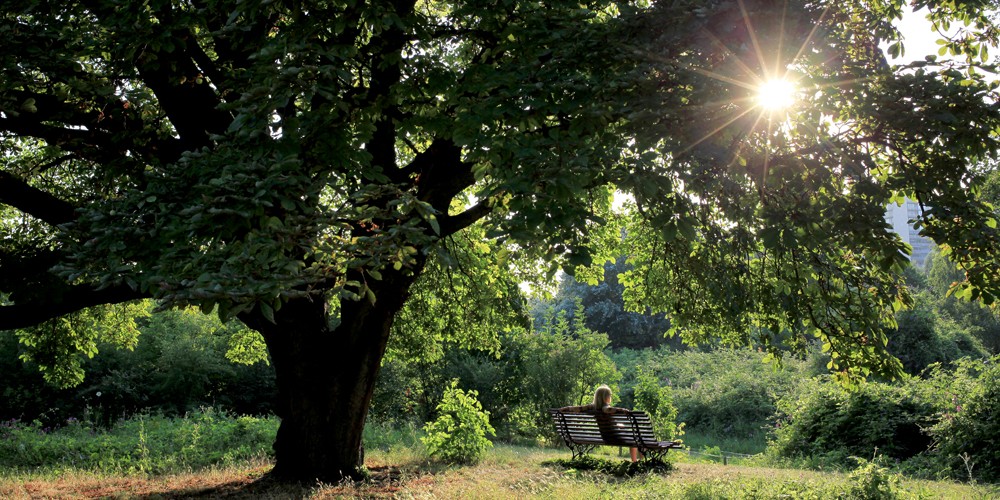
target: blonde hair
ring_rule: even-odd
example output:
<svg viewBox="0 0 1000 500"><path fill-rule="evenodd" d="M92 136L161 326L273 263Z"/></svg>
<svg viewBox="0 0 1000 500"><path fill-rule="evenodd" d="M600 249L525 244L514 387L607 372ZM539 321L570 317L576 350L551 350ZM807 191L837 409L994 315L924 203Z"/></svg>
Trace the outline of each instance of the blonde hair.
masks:
<svg viewBox="0 0 1000 500"><path fill-rule="evenodd" d="M595 409L599 410L610 404L609 400L611 396L611 389L606 385L601 385L595 391L593 404Z"/></svg>

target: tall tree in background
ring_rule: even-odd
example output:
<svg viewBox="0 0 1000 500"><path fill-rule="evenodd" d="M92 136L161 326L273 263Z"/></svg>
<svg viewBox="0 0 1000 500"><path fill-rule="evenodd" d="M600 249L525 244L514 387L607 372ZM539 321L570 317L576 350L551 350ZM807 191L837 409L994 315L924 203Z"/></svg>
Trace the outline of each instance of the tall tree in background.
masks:
<svg viewBox="0 0 1000 500"><path fill-rule="evenodd" d="M634 256L625 291L691 333L745 335L759 325L791 345L816 336L828 343L837 370L899 369L884 358L879 325L906 299L891 269L902 264L904 247L882 220L883 203L906 194L934 207L923 222L929 235L948 246L968 276L959 293L991 301L997 281L995 220L965 192L968 162L993 153L998 116L993 89L964 57L980 54L980 41L997 33L983 13L948 2L927 2L938 19L972 21L951 46L960 61L892 70L877 47L898 37L889 23L900 13L901 0L832 2L714 1L629 2L499 1L63 0L7 0L0 9L0 148L0 329L16 329L38 363L53 370L92 350L106 306L152 296L166 307L190 304L241 320L262 335L274 365L279 393L275 477L334 481L358 473L362 427L392 324L431 258L448 263L449 237L480 223L501 266L513 255L572 269L590 262L597 235L607 227L610 255ZM802 99L785 111L764 111L752 97L763 80L789 72ZM635 196L624 243L617 227L603 226L614 188Z"/></svg>
<svg viewBox="0 0 1000 500"><path fill-rule="evenodd" d="M585 324L587 328L596 332L606 333L610 341L610 347L614 349L626 348L639 349L659 346L669 342L679 348L679 339L668 339L665 334L671 326L663 314L653 315L645 314L645 310L636 311L626 310L623 297L624 287L619 281L618 276L630 269L622 256L614 261L605 262L600 282L593 284L580 281L569 275L561 275L557 292L551 301L535 301L532 311L536 329L543 321L549 307L565 312L571 320L579 302L586 312Z"/></svg>

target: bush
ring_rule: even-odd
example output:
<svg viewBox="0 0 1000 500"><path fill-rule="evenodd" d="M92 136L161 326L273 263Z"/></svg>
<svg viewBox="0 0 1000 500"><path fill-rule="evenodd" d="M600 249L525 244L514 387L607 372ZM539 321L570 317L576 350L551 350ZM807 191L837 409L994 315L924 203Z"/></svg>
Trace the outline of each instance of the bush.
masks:
<svg viewBox="0 0 1000 500"><path fill-rule="evenodd" d="M900 311L897 315L898 328L887 332L889 352L900 359L907 374L916 375L933 363L951 363L963 357L978 357L985 356L986 352L979 340L960 325L946 316L942 318L933 308L933 304L928 292L923 292L915 296L916 305L911 309Z"/></svg>
<svg viewBox="0 0 1000 500"><path fill-rule="evenodd" d="M59 388L45 381L36 362L20 362L26 347L20 344L16 332L0 331L0 420L16 419L30 421L39 420L46 427L59 426L69 418L80 418L86 410L99 415L103 426L109 427L117 420L141 413L162 413L180 416L204 406L219 407L237 414L265 415L271 413L271 403L276 397L273 369L268 366L259 335L236 322L222 323L217 318L192 309L171 309L135 319L140 334L136 345L126 348L105 342L97 343L98 353L92 359L82 356L80 367L86 374L81 384L71 388ZM150 301L143 306L152 309L155 305Z"/></svg>
<svg viewBox="0 0 1000 500"><path fill-rule="evenodd" d="M579 306L572 323L567 320L565 314L552 311L538 331L516 333L512 338L501 362L507 362L513 366L514 371L508 379L506 399L511 407L504 412L510 419L510 429L517 434L531 438L542 436L555 437L547 409L555 407L591 403L596 386L608 384L616 396L622 396L615 385L621 377L614 363L605 352L609 342L606 334L591 331L584 326L585 315Z"/></svg>
<svg viewBox="0 0 1000 500"><path fill-rule="evenodd" d="M934 453L939 460L941 466L956 478L994 482L1000 481L1000 363L1000 355L987 361L963 360L953 373L937 370L932 374L933 378L958 389L952 393L946 409L940 415L940 420L928 431L937 443Z"/></svg>
<svg viewBox="0 0 1000 500"><path fill-rule="evenodd" d="M718 436L761 439L769 426L777 409L777 400L795 389L810 374L807 362L791 358L785 359L780 368L764 360L764 354L747 349L718 349L706 352L694 351L674 351L664 348L659 350L637 351L624 350L614 354L613 358L619 367L626 369L623 393L638 384L642 372L648 373L670 388L673 403L678 412L676 420L684 422L686 432Z"/></svg>
<svg viewBox="0 0 1000 500"><path fill-rule="evenodd" d="M863 383L852 391L827 379L825 383L815 380L803 394L782 400L780 407L781 417L777 423L776 441L771 445L780 456L799 458L824 458L828 465L850 466L850 457L868 457L880 453L897 460L906 460L926 451L932 442L920 429L934 423L937 408L924 391L917 390L916 381L911 379L902 385L890 385L882 383Z"/></svg>
<svg viewBox="0 0 1000 500"><path fill-rule="evenodd" d="M634 409L646 411L651 419L656 437L665 440L672 439L682 434L683 424L678 425L676 421L678 411L673 402L673 392L669 386L661 386L656 378L651 374L645 371L640 371L633 390Z"/></svg>
<svg viewBox="0 0 1000 500"><path fill-rule="evenodd" d="M798 394L782 399L774 440L769 444L768 455L779 459L793 459L799 467L848 466L855 458L882 454L898 463L898 470L913 476L936 479L947 478L996 483L1000 478L1000 422L997 412L1000 402L1000 356L989 360L959 359L950 368L940 364L932 365L920 378L908 377L895 384L868 382L850 390L827 380L815 379Z"/></svg>
<svg viewBox="0 0 1000 500"><path fill-rule="evenodd" d="M868 500L872 499L889 500L915 497L901 488L901 480L900 476L889 471L889 469L881 465L878 460L870 462L860 458L856 460L858 466L849 476L852 485L847 495L848 499Z"/></svg>
<svg viewBox="0 0 1000 500"><path fill-rule="evenodd" d="M424 429L427 435L421 439L431 456L450 463L472 464L478 462L488 449L492 447L492 443L487 436L495 436L495 431L489 422L489 413L484 411L476 397L477 391L464 391L458 388L458 381L454 380L445 391L442 399L437 408L439 415L436 420L425 425Z"/></svg>

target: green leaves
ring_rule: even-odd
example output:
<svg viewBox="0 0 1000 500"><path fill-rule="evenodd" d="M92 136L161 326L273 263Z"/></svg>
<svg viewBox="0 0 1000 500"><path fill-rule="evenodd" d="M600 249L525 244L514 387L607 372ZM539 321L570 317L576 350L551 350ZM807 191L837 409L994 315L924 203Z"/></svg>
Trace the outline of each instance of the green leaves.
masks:
<svg viewBox="0 0 1000 500"><path fill-rule="evenodd" d="M489 424L489 412L482 410L482 406L477 399L478 392L474 390L466 391L459 388L457 378L445 388L443 396L436 409L438 415L436 419L426 424L424 428L426 435L420 439L428 450L429 455L447 462L465 464L477 463L489 448L493 446L489 438L496 435L494 428Z"/></svg>
<svg viewBox="0 0 1000 500"><path fill-rule="evenodd" d="M82 366L83 358L92 358L98 353L97 346L99 342L109 342L122 348L133 349L138 341L138 330L135 322L137 318L149 315L148 306L143 303L129 305L98 306L60 317L38 326L15 331L19 342L24 348L20 360L37 364L47 382L62 387L72 387L81 383L85 376Z"/></svg>
<svg viewBox="0 0 1000 500"><path fill-rule="evenodd" d="M517 258L574 273L620 249L637 266L624 280L631 301L671 315L688 340L763 341L771 349L800 348L816 334L838 355L834 368L892 372L893 363L881 361L880 332L907 297L897 277L906 248L884 223L884 205L908 195L929 209L919 217L925 234L950 247L969 278L960 295L991 302L998 296L1000 236L993 211L970 196L970 163L989 157L999 148L1000 102L986 62L997 31L981 5L928 1L931 22L961 28L941 48L963 60L930 59L902 68L889 68L876 48L884 40L891 55L904 52L892 21L901 15L901 1L798 4L763 2L663 2L640 7L606 0L582 6L575 2L437 3L406 11L384 2L316 4L306 16L279 3L221 1L196 8L168 1L125 12L106 2L8 7L0 13L0 31L10 42L0 53L0 64L12 77L0 85L4 146L30 183L80 209L72 226L46 227L16 210L9 220L24 219L33 229L16 237L37 249L59 249L58 280L107 288L124 284L172 305L193 304L227 318L250 313L273 322L285 300L306 296L386 304L382 289L396 287L428 268L436 274L425 286L452 286L456 296L491 296L454 274L465 265L506 307L516 301L509 262ZM752 87L766 76L786 70L797 79L802 99L782 115L764 115L753 105ZM447 322L415 316L447 309L429 289L420 289L420 310L403 313L435 338L446 338ZM616 190L635 201L616 214L609 205ZM472 227L475 241L448 240L456 230ZM483 241L503 252L475 251Z"/></svg>

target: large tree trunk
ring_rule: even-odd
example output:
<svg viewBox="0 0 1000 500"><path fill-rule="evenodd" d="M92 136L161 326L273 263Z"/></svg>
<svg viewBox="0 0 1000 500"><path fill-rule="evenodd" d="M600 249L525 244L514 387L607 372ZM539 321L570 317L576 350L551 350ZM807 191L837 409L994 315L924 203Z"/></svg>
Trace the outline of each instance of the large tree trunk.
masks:
<svg viewBox="0 0 1000 500"><path fill-rule="evenodd" d="M363 455L361 450L363 430L381 360L384 354L393 320L405 301L413 277L397 276L396 280L381 281L376 303L344 301L341 305L341 323L330 329L326 303L322 298L290 300L274 313L275 323L264 320L258 313L241 315L241 319L264 336L275 371L278 394L276 412L281 420L274 446L277 462L270 476L279 480L336 482L346 478L360 478Z"/></svg>

